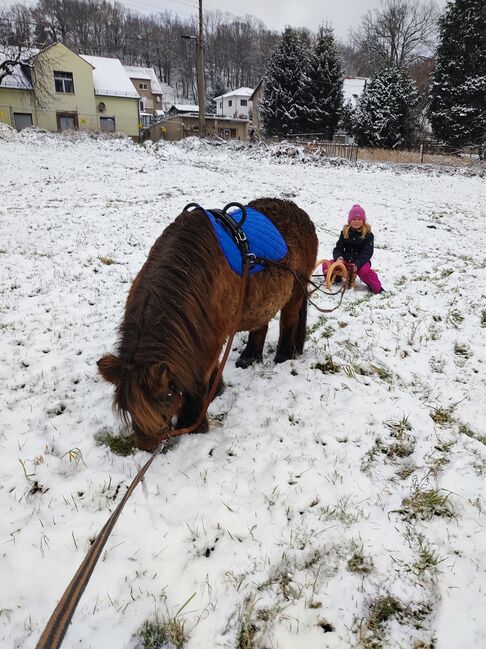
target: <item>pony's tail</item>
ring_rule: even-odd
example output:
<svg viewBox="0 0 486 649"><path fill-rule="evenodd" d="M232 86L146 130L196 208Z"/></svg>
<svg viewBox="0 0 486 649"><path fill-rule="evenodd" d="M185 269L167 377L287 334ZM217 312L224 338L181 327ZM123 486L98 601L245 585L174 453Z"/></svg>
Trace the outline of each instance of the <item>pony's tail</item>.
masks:
<svg viewBox="0 0 486 649"><path fill-rule="evenodd" d="M298 316L297 333L296 331L295 349L299 356L303 352L306 335L307 309L307 297L303 295L302 304Z"/></svg>

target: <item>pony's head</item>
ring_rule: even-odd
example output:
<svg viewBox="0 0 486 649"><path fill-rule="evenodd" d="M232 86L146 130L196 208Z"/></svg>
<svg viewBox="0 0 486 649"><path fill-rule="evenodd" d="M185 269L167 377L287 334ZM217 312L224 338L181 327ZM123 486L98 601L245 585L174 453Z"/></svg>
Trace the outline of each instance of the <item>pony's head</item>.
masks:
<svg viewBox="0 0 486 649"><path fill-rule="evenodd" d="M115 386L114 405L126 423L132 427L134 434L134 442L138 448L153 452L162 437L162 433L170 431L172 424L172 417L178 413L182 405L183 398L166 365L162 363L156 363L146 366L139 366L132 363L123 363L120 358L112 354L108 354L100 359L97 364L100 373L103 378Z"/></svg>

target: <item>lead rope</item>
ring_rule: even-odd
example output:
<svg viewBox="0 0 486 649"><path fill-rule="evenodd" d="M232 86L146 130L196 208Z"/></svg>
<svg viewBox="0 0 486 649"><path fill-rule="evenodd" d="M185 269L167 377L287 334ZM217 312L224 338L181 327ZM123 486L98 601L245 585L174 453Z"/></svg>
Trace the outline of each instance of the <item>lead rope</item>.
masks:
<svg viewBox="0 0 486 649"><path fill-rule="evenodd" d="M75 610L92 574L104 547L127 501L168 439L192 432L200 425L206 415L207 410L216 391L236 333L241 319L249 274L250 266L250 260L246 258L243 265L243 271L240 289L238 308L233 331L228 340L223 357L198 419L195 424L185 428L175 430L171 432L166 432L149 459L139 471L131 483L122 499L107 521L94 541L52 614L37 644L35 649L56 649L60 647Z"/></svg>

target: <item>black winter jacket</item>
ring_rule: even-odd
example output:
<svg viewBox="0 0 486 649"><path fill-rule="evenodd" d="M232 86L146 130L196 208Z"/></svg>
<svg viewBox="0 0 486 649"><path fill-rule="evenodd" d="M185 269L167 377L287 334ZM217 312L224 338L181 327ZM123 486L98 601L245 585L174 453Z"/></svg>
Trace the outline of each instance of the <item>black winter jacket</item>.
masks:
<svg viewBox="0 0 486 649"><path fill-rule="evenodd" d="M374 250L374 235L370 232L363 238L361 238L361 232L350 228L349 231L349 237L345 239L342 232L333 251L333 257L335 261L338 257L342 257L348 262L354 263L359 270L365 263L370 261Z"/></svg>

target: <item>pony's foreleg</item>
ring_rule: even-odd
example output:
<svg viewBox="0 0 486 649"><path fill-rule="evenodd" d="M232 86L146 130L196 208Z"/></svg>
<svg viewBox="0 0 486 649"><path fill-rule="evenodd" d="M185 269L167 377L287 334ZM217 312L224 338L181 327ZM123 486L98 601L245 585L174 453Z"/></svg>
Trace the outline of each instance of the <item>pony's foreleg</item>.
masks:
<svg viewBox="0 0 486 649"><path fill-rule="evenodd" d="M204 404L207 393L207 386L201 386L201 390L198 390L196 394L185 394L183 404L178 414L176 427L174 428L179 429L189 427L193 425L198 420ZM206 415L196 430L192 431L195 433L204 433L208 431L209 425L207 417Z"/></svg>
<svg viewBox="0 0 486 649"><path fill-rule="evenodd" d="M253 364L253 362L262 360L262 356L263 348L268 328L268 324L260 328L249 332L248 343L236 362L236 366L242 368L246 368Z"/></svg>
<svg viewBox="0 0 486 649"><path fill-rule="evenodd" d="M293 358L297 355L302 353L306 336L307 302L306 298L300 285L296 283L289 301L281 311L280 324L280 332L275 359L275 363L281 363Z"/></svg>
<svg viewBox="0 0 486 649"><path fill-rule="evenodd" d="M216 391L213 398L220 396L224 392L225 388L225 384L222 376L218 383ZM208 386L208 392L212 386L217 373L219 368L219 363L217 363L213 370L212 370Z"/></svg>

